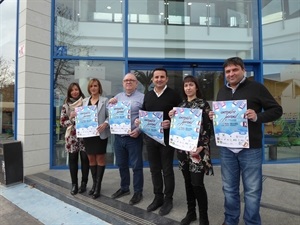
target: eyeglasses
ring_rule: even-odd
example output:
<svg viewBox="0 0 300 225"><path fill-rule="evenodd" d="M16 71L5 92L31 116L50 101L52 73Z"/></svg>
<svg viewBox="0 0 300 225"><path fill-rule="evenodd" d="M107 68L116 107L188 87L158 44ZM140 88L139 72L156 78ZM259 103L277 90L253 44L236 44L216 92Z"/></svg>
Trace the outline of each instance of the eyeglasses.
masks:
<svg viewBox="0 0 300 225"><path fill-rule="evenodd" d="M132 79L131 79L127 79L122 81L125 83L130 82L131 83L137 81Z"/></svg>

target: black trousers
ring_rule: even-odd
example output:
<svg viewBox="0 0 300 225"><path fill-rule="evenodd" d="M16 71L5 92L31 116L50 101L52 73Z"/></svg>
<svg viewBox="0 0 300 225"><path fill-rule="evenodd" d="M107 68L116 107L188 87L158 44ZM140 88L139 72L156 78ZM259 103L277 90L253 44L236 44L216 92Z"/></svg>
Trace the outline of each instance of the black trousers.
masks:
<svg viewBox="0 0 300 225"><path fill-rule="evenodd" d="M175 182L173 166L174 148L168 145L164 146L156 141L148 137L145 137L147 151L148 153L148 157L153 186L153 190L155 197L159 198L163 198L172 200L175 186Z"/></svg>

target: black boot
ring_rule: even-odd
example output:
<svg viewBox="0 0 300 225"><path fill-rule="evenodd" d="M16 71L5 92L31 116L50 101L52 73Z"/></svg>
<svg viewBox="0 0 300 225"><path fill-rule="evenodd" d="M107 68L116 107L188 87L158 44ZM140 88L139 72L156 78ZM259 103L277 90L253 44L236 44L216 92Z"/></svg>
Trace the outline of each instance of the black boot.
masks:
<svg viewBox="0 0 300 225"><path fill-rule="evenodd" d="M185 217L185 218L182 219L180 223L180 225L189 225L189 224L197 219L197 216L195 211L188 211Z"/></svg>
<svg viewBox="0 0 300 225"><path fill-rule="evenodd" d="M81 151L80 150L81 167L82 177L81 186L79 188L78 193L84 193L86 190L88 180L89 170L89 161L87 156L85 152Z"/></svg>
<svg viewBox="0 0 300 225"><path fill-rule="evenodd" d="M72 184L72 188L70 192L72 196L73 195L76 195L78 192L78 185L76 184Z"/></svg>
<svg viewBox="0 0 300 225"><path fill-rule="evenodd" d="M72 152L74 153L69 153L69 168L71 177L72 187L71 192L70 190L71 195L76 195L78 192L78 176L77 178L78 170L78 152Z"/></svg>
<svg viewBox="0 0 300 225"><path fill-rule="evenodd" d="M87 184L88 183L83 181L82 180L81 185L78 190L78 193L84 193L86 190Z"/></svg>
<svg viewBox="0 0 300 225"><path fill-rule="evenodd" d="M185 185L186 197L188 209L186 216L182 220L180 224L183 225L189 225L191 222L196 220L197 219L196 210L196 199L194 193L193 187L191 183L191 180L190 173L188 170L188 168L184 168L184 170L182 170L182 173L184 177Z"/></svg>
<svg viewBox="0 0 300 225"><path fill-rule="evenodd" d="M95 190L93 194L93 199L95 199L99 197L100 195L102 181L105 169L105 166L97 166L97 170L96 185Z"/></svg>
<svg viewBox="0 0 300 225"><path fill-rule="evenodd" d="M194 186L194 193L196 197L198 203L199 211L199 218L200 216L199 224L202 225L209 225L208 215L207 210L208 212L208 206L207 193L204 185L200 186Z"/></svg>
<svg viewBox="0 0 300 225"><path fill-rule="evenodd" d="M88 193L89 195L93 195L93 194L95 191L96 184L96 180L97 166L90 166L90 168L92 176L93 184L91 189Z"/></svg>

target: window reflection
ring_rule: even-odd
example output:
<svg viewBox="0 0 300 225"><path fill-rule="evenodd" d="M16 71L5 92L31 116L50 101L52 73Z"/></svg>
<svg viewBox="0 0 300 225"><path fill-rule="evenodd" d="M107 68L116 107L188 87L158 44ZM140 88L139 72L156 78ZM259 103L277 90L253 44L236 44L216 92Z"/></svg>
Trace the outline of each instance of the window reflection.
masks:
<svg viewBox="0 0 300 225"><path fill-rule="evenodd" d="M299 20L300 16L300 6L299 1L295 0L263 0L262 3L263 9L262 7L263 39L263 47L264 59L272 59L299 60L300 58L300 38L299 40L300 32Z"/></svg>
<svg viewBox="0 0 300 225"><path fill-rule="evenodd" d="M14 128L15 120L14 116L15 110L14 105L15 72L15 59L16 37L16 1L5 1L1 3L0 12L0 16L5 22L0 22L0 32L1 36L0 47L0 141L3 139L14 139Z"/></svg>
<svg viewBox="0 0 300 225"><path fill-rule="evenodd" d="M264 65L264 83L273 96L283 108L283 116L276 121L265 124L265 146L270 151L266 151L266 160L283 159L300 159L300 86L300 81L299 76L300 66L299 64L283 65L273 64L275 65ZM276 149L276 158L274 154L274 149Z"/></svg>
<svg viewBox="0 0 300 225"><path fill-rule="evenodd" d="M65 141L64 139L65 129L60 126L60 116L61 108L64 102L69 84L73 82L78 82L85 96L88 97L87 85L90 78L98 78L102 84L103 90L103 96L110 98L117 93L121 92L123 89L122 85L123 71L124 66L123 62L91 60L87 61L65 60L55 60L55 66L54 70L56 75L54 81L54 109L53 111L55 120L54 123L54 141L56 144L53 149L53 165L59 166L67 164L67 156L64 145ZM113 145L113 136L110 136L108 140L107 153L107 164L114 164Z"/></svg>

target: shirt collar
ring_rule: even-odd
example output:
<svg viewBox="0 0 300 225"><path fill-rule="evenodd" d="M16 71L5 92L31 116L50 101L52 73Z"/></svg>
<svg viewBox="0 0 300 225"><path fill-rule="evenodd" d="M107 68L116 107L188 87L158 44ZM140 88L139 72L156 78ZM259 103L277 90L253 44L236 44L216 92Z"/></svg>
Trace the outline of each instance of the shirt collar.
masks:
<svg viewBox="0 0 300 225"><path fill-rule="evenodd" d="M133 95L136 91L135 89L134 91L129 94L128 95L125 91L124 94L129 97Z"/></svg>
<svg viewBox="0 0 300 225"><path fill-rule="evenodd" d="M165 86L161 93L158 93L155 89L154 87L153 91L156 93L157 97L159 97L163 94L167 87L167 85L165 85Z"/></svg>
<svg viewBox="0 0 300 225"><path fill-rule="evenodd" d="M241 83L242 83L246 80L246 76L245 75L242 79L237 85L235 89L232 88L229 83L226 83L226 86L231 89L232 89L233 94L235 91Z"/></svg>

